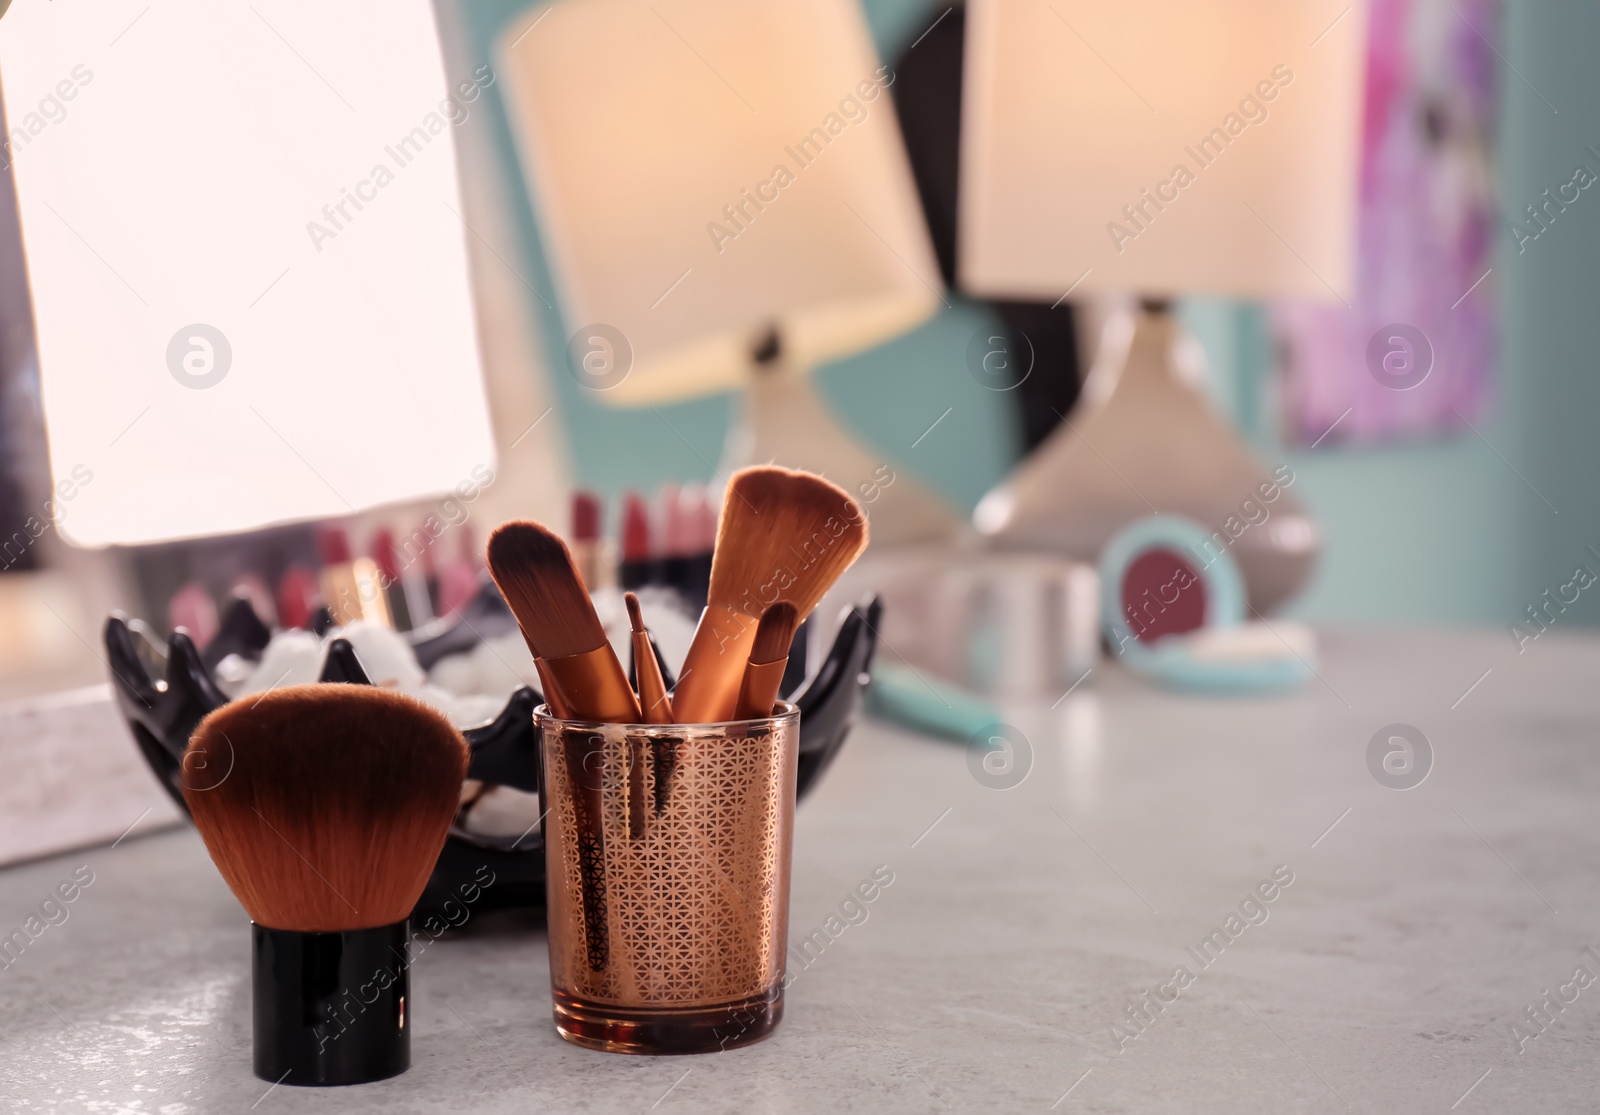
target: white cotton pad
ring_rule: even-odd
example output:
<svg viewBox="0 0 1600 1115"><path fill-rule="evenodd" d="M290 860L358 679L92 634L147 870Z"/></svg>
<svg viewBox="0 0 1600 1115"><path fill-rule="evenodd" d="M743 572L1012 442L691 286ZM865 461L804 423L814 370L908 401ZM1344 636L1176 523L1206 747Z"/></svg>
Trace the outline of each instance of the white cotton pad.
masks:
<svg viewBox="0 0 1600 1115"><path fill-rule="evenodd" d="M230 698L234 698L244 691L256 667L255 663L238 654L230 654L219 661L213 671L213 679L221 690Z"/></svg>
<svg viewBox="0 0 1600 1115"><path fill-rule="evenodd" d="M363 620L358 620L346 626L329 631L325 644L339 637L350 642L364 670L375 685L409 691L425 683L426 675L416 660L414 652L401 634L388 627Z"/></svg>
<svg viewBox="0 0 1600 1115"><path fill-rule="evenodd" d="M494 720L505 707L506 699L501 697L487 694L474 694L455 697L453 710L449 713L452 724L459 729L479 727Z"/></svg>
<svg viewBox="0 0 1600 1115"><path fill-rule="evenodd" d="M513 631L508 634L488 639L476 646L466 656L472 668L472 687L468 692L498 696L502 701L518 688L525 685L540 689L537 672L532 654L520 632Z"/></svg>
<svg viewBox="0 0 1600 1115"><path fill-rule="evenodd" d="M486 695L458 695L434 684L425 684L405 692L439 710L457 729L464 729L478 727L494 719L504 707L505 699Z"/></svg>
<svg viewBox="0 0 1600 1115"><path fill-rule="evenodd" d="M429 685L442 688L452 694L476 692L476 668L468 653L459 653L447 656L437 661L428 673L427 680Z"/></svg>
<svg viewBox="0 0 1600 1115"><path fill-rule="evenodd" d="M462 821L463 826L467 831L486 837L512 838L529 834L540 818L540 796L503 785L490 787L473 804Z"/></svg>
<svg viewBox="0 0 1600 1115"><path fill-rule="evenodd" d="M260 660L241 687L239 693L254 693L285 686L315 683L320 673L322 658L321 642L315 634L305 630L295 629L275 633Z"/></svg>
<svg viewBox="0 0 1600 1115"><path fill-rule="evenodd" d="M1204 629L1185 637L1189 655L1197 661L1212 662L1262 662L1298 658L1315 660L1318 644L1312 630L1304 624L1291 620L1277 619L1270 622L1248 622L1229 628Z"/></svg>
<svg viewBox="0 0 1600 1115"><path fill-rule="evenodd" d="M1226 628L1207 629L1161 640L1152 652L1128 663L1143 673L1173 688L1218 694L1260 694L1291 691L1305 683L1313 674L1318 651L1314 633L1304 625L1287 619L1267 622L1252 622Z"/></svg>
<svg viewBox="0 0 1600 1115"><path fill-rule="evenodd" d="M457 696L451 692L436 685L425 684L407 691L409 695L436 709L451 721L452 725L459 727L455 719Z"/></svg>

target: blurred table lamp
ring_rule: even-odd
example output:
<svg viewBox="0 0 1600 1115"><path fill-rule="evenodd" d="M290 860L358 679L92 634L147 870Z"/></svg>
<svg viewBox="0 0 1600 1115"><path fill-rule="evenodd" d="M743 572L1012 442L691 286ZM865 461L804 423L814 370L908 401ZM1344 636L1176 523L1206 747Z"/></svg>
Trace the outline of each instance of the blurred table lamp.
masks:
<svg viewBox="0 0 1600 1115"><path fill-rule="evenodd" d="M1 163L15 176L55 492L50 506L64 536L80 546L138 543L247 530L279 522L334 517L447 492L493 462L494 450L480 370L451 130L462 109L445 76L429 0L360 0L331 8L308 0L255 0L248 5L110 0L96 5L19 3L0 20L0 74L9 129Z"/></svg>
<svg viewBox="0 0 1600 1115"><path fill-rule="evenodd" d="M855 0L655 0L558 0L507 29L500 55L515 134L572 335L569 370L610 404L644 406L744 388L744 411L728 437L723 470L770 460L823 473L853 492L882 491L870 509L874 541L893 543L943 536L960 526L954 511L903 471L884 487L884 462L840 429L808 382L811 368L896 337L928 317L941 303L940 281L886 86L893 76L880 67Z"/></svg>
<svg viewBox="0 0 1600 1115"><path fill-rule="evenodd" d="M1111 320L1079 404L1067 421L974 511L977 528L1003 547L1048 548L1091 561L1120 525L1153 511L1182 513L1219 532L1244 570L1251 604L1264 612L1293 593L1308 577L1318 544L1315 527L1203 397L1199 345L1181 334L1168 300L1183 294L1341 299L1351 283L1366 11L1360 0L1282 4L1245 0L1161 0L1133 5L1069 0L970 0L964 77L958 257L963 288L979 295L1051 301L1094 294L1140 295L1140 309Z"/></svg>

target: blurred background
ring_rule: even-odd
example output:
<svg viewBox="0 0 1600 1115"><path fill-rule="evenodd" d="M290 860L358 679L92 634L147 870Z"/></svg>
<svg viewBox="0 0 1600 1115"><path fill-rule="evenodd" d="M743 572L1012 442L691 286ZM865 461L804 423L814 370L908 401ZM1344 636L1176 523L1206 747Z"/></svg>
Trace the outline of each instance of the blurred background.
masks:
<svg viewBox="0 0 1600 1115"><path fill-rule="evenodd" d="M1591 538L1599 499L1589 482L1600 446L1588 433L1600 400L1588 313L1600 216L1573 207L1554 234L1521 252L1507 225L1548 188L1568 180L1586 142L1600 136L1595 91L1576 55L1597 32L1596 13L1579 3L1508 3L1492 6L1498 56L1492 183L1496 208L1492 261L1499 334L1475 432L1455 419L1350 441L1336 432L1314 450L1289 432L1284 373L1275 356L1269 307L1214 298L1184 300L1181 313L1206 347L1209 396L1264 460L1289 462L1301 478L1295 488L1323 526L1327 547L1294 613L1319 622L1510 624L1557 577L1565 581ZM817 370L820 389L849 429L969 511L1018 459L1026 438L1014 398L982 389L966 371L968 339L994 321L992 308L956 295L925 324L896 340ZM573 475L611 497L627 487L648 488L663 478L709 481L730 414L730 397L662 407L675 431L652 414L610 409L563 376L549 379L566 420ZM896 60L948 5L866 0L861 4L881 57ZM462 13L474 57L488 58L497 34L529 7L519 3L482 3ZM522 210L516 249L530 279L548 275L531 211ZM483 123L517 192L523 185L504 118L491 107ZM938 411L906 405L914 398L949 398L962 418L905 452ZM546 362L564 361L566 331L535 298ZM1563 620L1593 624L1600 610L1584 599ZM1545 76L1537 91L1517 74ZM1368 375L1362 366L1343 370L1352 379ZM1470 41L1473 32L1458 25L1452 33Z"/></svg>
<svg viewBox="0 0 1600 1115"><path fill-rule="evenodd" d="M1377 1110L1462 1108L1592 1077L1580 1011L1527 1059L1533 990L1582 959L1594 810L1591 745L1600 596L1600 331L1600 4L1583 0L615 0L0 0L0 760L0 861L15 896L0 968L29 951L7 1001L8 1062L85 1066L84 1088L234 1089L245 1078L239 919L190 832L122 842L185 821L178 774L193 728L213 708L288 684L367 680L429 701L468 734L474 760L425 904L491 863L513 925L429 956L456 985L415 1028L439 1035L416 1076L456 1102L460 1069L504 1084L704 1105L711 1076L740 1094L927 1107L935 1083L1062 1110L1115 1086L1157 1108L1185 1091L1252 1095L1264 1111L1338 1087ZM599 1074L518 1037L514 1062L482 1056L498 1030L531 1018L523 973L546 893L532 654L484 568L485 539L502 521L533 518L563 532L621 662L635 647L621 592L635 590L667 674L679 667L707 595L719 506L735 469L768 461L824 474L861 502L872 544L798 630L781 692L801 705L794 927L827 924L881 859L903 881L800 988L791 1025L809 1060L835 1040L828 1073L790 1071L780 1045L721 1074ZM1207 979L1194 1013L1120 1060L1140 992L1226 913L1280 854L1302 875L1281 915ZM62 873L44 857L84 847L104 877L69 928L31 946ZM58 1102L71 1081L18 1070Z"/></svg>
<svg viewBox="0 0 1600 1115"><path fill-rule="evenodd" d="M224 145L227 122L191 95L140 130L109 172L97 142L178 89L139 76L164 49L209 73L223 63L191 59L180 18L130 5L93 18L19 4L0 27L7 136L0 204L0 695L21 699L106 680L100 626L113 609L209 641L239 591L284 627L313 623L332 567L426 581L415 619L447 618L475 599L484 535L508 516L590 526L615 560L624 557L626 498L638 492L661 551L663 485L685 486L712 507L730 466L759 458L893 479L876 550L1043 551L1092 566L1110 531L1153 511L1185 513L1213 531L1201 503L1237 507L1268 474L1287 481L1296 527L1265 538L1295 567L1264 575L1241 546L1251 606L1313 625L1483 625L1508 631L1587 563L1600 501L1593 297L1600 214L1586 187L1600 168L1600 79L1586 57L1600 14L1581 2L1386 0L1308 8L1295 79L1270 78L1279 27L1241 18L1235 54L1179 77L1222 90L1187 109L1249 154L1207 157L1156 133L1085 131L1058 109L1172 127L1180 54L1151 22L1069 3L1056 12L1061 77L1006 87L1020 33L994 5L854 0L820 6L788 41L754 17L717 31L702 3L650 12L621 5L440 0L375 63L340 56L359 28L322 29L292 5L250 16L252 65L285 99L278 124ZM1118 363L1115 324L1178 322L1171 380L1206 403L1206 419L1172 418L1188 403L1146 400L1161 434L1139 443L1137 400L1122 400L1121 426L1095 427L1091 366ZM1012 532L1029 491L1071 490L1128 488L1094 505L1094 540ZM1208 187L1252 210L1236 270L1205 271ZM685 48L651 74L685 96L651 117L607 115L664 42ZM1017 257L1029 234L1061 246L1069 224L1136 269L1122 273L1057 247L1043 270ZM140 243L194 285L188 305L117 236L166 221L183 232ZM1008 490L1035 449L1072 436L1092 449ZM1131 153L1145 143L1190 162L1199 182L1155 181ZM713 279L662 262L689 241L708 259L747 255ZM1186 473L1226 457L1245 482L1196 495ZM849 117L811 153L787 147L837 112ZM1594 593L1559 611L1563 628L1600 618ZM1059 207L1020 185L1034 172L1066 185ZM742 162L704 142L708 134L772 155ZM204 395L181 377L228 373L235 379ZM253 158L274 172L253 188L233 176ZM813 180L856 214L804 199ZM197 408L245 386L227 414ZM1388 343L1390 324L1408 324L1423 340ZM717 193L694 185L709 166L728 183ZM221 289L237 304L225 311L197 303ZM156 324L123 327L142 302ZM1173 215L1141 199L1164 187ZM776 159L798 184L763 176ZM1143 209L1093 208L1113 195Z"/></svg>

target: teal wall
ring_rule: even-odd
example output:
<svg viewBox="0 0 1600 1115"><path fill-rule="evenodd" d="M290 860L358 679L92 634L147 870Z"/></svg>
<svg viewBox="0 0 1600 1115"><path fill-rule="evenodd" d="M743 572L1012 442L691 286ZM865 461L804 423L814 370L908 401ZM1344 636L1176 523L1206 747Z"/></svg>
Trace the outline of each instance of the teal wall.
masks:
<svg viewBox="0 0 1600 1115"><path fill-rule="evenodd" d="M1282 452L1270 426L1270 396L1248 311L1205 306L1210 332L1241 352L1228 366L1238 393L1269 401L1250 428L1260 453L1288 460L1301 478L1296 484L1325 529L1328 551L1311 590L1294 608L1311 618L1397 623L1434 622L1511 623L1546 590L1568 582L1581 561L1600 574L1600 561L1581 552L1588 543L1600 548L1600 374L1600 198L1587 193L1523 254L1503 226L1494 269L1504 312L1498 404L1478 435L1378 449ZM1600 6L1585 0L1505 0L1502 21L1502 103L1499 180L1502 212L1517 213L1545 189L1569 179L1586 143L1600 144L1600 73L1592 54L1600 39ZM1559 624L1600 622L1599 585L1559 618Z"/></svg>
<svg viewBox="0 0 1600 1115"><path fill-rule="evenodd" d="M1315 582L1293 611L1317 620L1395 623L1427 622L1508 624L1543 592L1569 580L1586 543L1600 548L1600 437L1600 375L1596 375L1600 199L1587 193L1531 251L1521 256L1505 234L1495 269L1505 314L1502 376L1493 417L1475 435L1376 449L1284 450L1276 434L1274 397L1257 309L1221 303L1191 304L1184 315L1208 348L1215 397L1270 464L1286 460L1298 474L1296 487L1324 527L1327 548ZM969 507L1003 474L1018 451L1007 398L979 388L964 369L966 343L990 319L982 309L952 299L955 305L906 337L819 371L821 389L843 422L867 442ZM1515 70L1534 79L1538 93L1509 70L1502 77L1501 190L1507 209L1515 210L1570 174L1585 143L1600 143L1600 69L1592 60L1600 35L1600 6L1586 0L1506 0L1501 48ZM726 397L662 408L672 428L649 411L616 410L598 404L567 376L554 380L579 482L612 496L624 486L649 488L662 479L707 479L720 450L731 407ZM863 0L880 52L892 57L943 0ZM474 47L487 60L500 29L539 0L472 0L464 6ZM526 272L543 291L553 289L530 210L522 211ZM549 366L560 367L567 329L555 313L530 298L530 310L540 316ZM1600 620L1599 586L1562 617L1562 623ZM944 424L910 453L903 449L947 406L954 407L962 422ZM497 121L508 172L525 192L503 117Z"/></svg>
<svg viewBox="0 0 1600 1115"><path fill-rule="evenodd" d="M1555 516L1517 481L1500 529L1511 535L1517 559L1511 611L1518 613L1545 591L1569 580L1579 561L1600 573L1600 563L1582 553L1589 544L1600 550L1600 296L1600 196L1591 188L1530 251L1519 257L1508 235L1502 245L1507 291L1507 338L1503 368L1510 450L1502 450L1560 513ZM1506 78L1508 126L1502 150L1502 185L1506 212L1516 212L1572 173L1586 144L1600 148L1600 70L1594 55L1600 40L1600 6L1588 0L1515 0L1507 16L1510 64L1537 84L1538 94L1513 74ZM1573 606L1571 619L1600 622L1600 585Z"/></svg>

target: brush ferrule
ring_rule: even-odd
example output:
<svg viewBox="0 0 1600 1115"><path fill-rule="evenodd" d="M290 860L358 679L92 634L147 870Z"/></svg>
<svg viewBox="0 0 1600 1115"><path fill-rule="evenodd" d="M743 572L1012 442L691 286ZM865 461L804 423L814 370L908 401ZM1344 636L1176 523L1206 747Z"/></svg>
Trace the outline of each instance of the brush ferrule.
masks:
<svg viewBox="0 0 1600 1115"><path fill-rule="evenodd" d="M410 1063L408 919L387 926L338 932L302 932L272 929L253 923L253 1028L254 1072L265 1081L302 1086L350 1085L384 1079L406 1071Z"/></svg>
<svg viewBox="0 0 1600 1115"><path fill-rule="evenodd" d="M676 719L681 723L721 722L733 718L743 675L756 635L759 620L729 607L714 604L707 607L702 614L675 690L673 700Z"/></svg>
<svg viewBox="0 0 1600 1115"><path fill-rule="evenodd" d="M561 695L558 691L544 659L534 658L535 665L545 703L549 706L553 714L561 718L567 718L570 714L563 704Z"/></svg>
<svg viewBox="0 0 1600 1115"><path fill-rule="evenodd" d="M665 686L663 676L655 656L655 650L649 634L644 631L634 631L631 636L633 657L642 722L652 724L673 723L673 707Z"/></svg>
<svg viewBox="0 0 1600 1115"><path fill-rule="evenodd" d="M767 718L772 716L788 661L786 656L774 662L764 663L749 662L743 675L736 711L736 719L742 720Z"/></svg>
<svg viewBox="0 0 1600 1115"><path fill-rule="evenodd" d="M543 659L542 677L554 691L551 709L566 708L565 717L577 720L602 722L639 723L640 710L626 675L608 643L593 650L563 657Z"/></svg>

